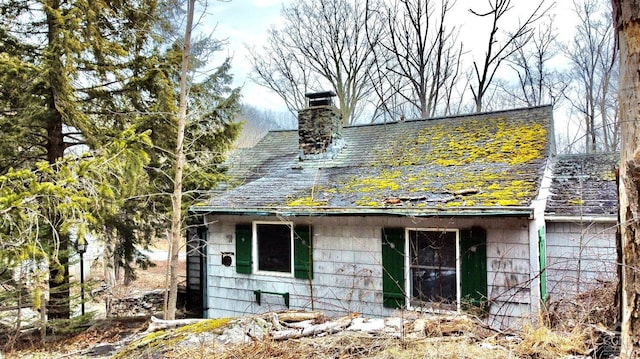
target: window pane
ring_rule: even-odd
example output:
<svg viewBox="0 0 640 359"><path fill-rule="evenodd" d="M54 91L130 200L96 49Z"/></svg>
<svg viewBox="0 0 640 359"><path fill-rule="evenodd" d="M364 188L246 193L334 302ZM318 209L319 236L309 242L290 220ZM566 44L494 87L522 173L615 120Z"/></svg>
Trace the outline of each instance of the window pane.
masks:
<svg viewBox="0 0 640 359"><path fill-rule="evenodd" d="M456 262L456 251L455 232L414 231L410 231L410 238L411 257L412 261L410 265L449 267L455 268Z"/></svg>
<svg viewBox="0 0 640 359"><path fill-rule="evenodd" d="M423 302L449 304L456 303L457 295L456 252L456 232L424 231L410 231L409 233L412 305L416 305Z"/></svg>
<svg viewBox="0 0 640 359"><path fill-rule="evenodd" d="M444 303L451 303L456 301L456 273L455 268L442 270L432 269L412 269L412 295L413 299L419 302Z"/></svg>
<svg viewBox="0 0 640 359"><path fill-rule="evenodd" d="M256 224L257 233L258 265L258 269L262 271L291 272L291 230L288 225L274 224Z"/></svg>

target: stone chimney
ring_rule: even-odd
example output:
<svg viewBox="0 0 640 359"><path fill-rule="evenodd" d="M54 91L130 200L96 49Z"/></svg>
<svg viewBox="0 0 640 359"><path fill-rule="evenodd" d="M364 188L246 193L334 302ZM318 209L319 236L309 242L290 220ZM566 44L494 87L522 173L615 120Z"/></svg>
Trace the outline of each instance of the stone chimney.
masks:
<svg viewBox="0 0 640 359"><path fill-rule="evenodd" d="M307 98L307 108L299 111L298 116L299 147L301 160L328 159L334 158L344 146L344 142L342 138L342 114L333 104L333 98L337 95L331 91L326 92L308 93L304 96Z"/></svg>

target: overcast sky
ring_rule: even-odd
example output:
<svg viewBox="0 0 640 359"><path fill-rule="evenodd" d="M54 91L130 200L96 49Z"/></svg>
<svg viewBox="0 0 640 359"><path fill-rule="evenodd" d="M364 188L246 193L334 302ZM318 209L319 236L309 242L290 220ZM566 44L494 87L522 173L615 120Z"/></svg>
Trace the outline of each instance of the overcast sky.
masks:
<svg viewBox="0 0 640 359"><path fill-rule="evenodd" d="M236 86L242 86L243 101L260 108L275 110L286 110L283 101L276 95L252 82L248 76L251 70L246 46L253 46L260 47L266 38L268 29L273 26L279 27L283 22L280 12L284 4L290 3L294 0L233 0L231 1L208 1L208 15L205 21L209 32L215 26L214 36L218 38L228 38L228 45L224 52L219 54L221 57L229 55L233 57L232 66ZM466 49L471 51L474 44L480 44L483 49L477 49L471 55L479 60L483 53L490 24L488 20L481 20L471 14L468 10L472 8L480 12L488 9L488 1L466 0L458 0L455 6L455 13L451 14L450 19L460 24L460 36ZM575 17L572 10L572 1L562 0L557 3L554 10L560 38L565 41L571 39L575 22ZM511 0L516 9L512 13L513 27L517 24L518 16L522 17L534 8L536 2L529 0ZM504 24L502 30L507 30L508 24Z"/></svg>
<svg viewBox="0 0 640 359"><path fill-rule="evenodd" d="M284 103L278 96L252 82L248 77L251 70L251 66L248 60L247 46L253 46L260 47L267 37L267 30L273 26L277 26L283 22L280 12L284 3L288 3L292 0L234 0L230 1L209 1L209 15L207 19L208 23L216 25L214 37L228 39L228 44L221 56L233 56L231 72L234 76L235 85L243 87L243 101L257 107L275 110L286 110Z"/></svg>

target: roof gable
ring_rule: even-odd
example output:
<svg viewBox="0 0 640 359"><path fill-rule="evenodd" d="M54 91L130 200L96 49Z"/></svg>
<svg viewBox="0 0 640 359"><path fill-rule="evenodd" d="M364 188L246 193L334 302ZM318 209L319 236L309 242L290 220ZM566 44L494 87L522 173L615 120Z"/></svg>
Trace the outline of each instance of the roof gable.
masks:
<svg viewBox="0 0 640 359"><path fill-rule="evenodd" d="M332 159L304 161L298 159L298 131L271 131L255 147L235 152L229 159L230 189L215 194L207 207L211 210L227 208L287 208L292 211L312 208L316 210L338 208L346 210L362 208L449 209L479 207L527 207L537 194L546 159L553 152L552 107L546 106L472 115L343 128L342 135L346 146Z"/></svg>

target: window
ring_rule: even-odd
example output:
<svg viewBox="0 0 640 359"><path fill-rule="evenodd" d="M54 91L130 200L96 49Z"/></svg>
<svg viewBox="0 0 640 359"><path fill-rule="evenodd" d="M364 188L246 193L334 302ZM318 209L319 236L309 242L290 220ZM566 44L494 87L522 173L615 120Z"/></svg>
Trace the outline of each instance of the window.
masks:
<svg viewBox="0 0 640 359"><path fill-rule="evenodd" d="M262 271L292 273L292 224L254 223L255 228L257 270Z"/></svg>
<svg viewBox="0 0 640 359"><path fill-rule="evenodd" d="M383 306L391 308L399 308L427 306L433 308L452 309L478 307L484 310L487 306L486 231L480 227L474 227L470 229L452 230L410 229L400 228L382 228Z"/></svg>
<svg viewBox="0 0 640 359"><path fill-rule="evenodd" d="M293 274L294 278L312 279L313 273L311 225L295 225L289 222L254 222L250 224L237 224L235 232L236 254L236 273L249 274L255 272L266 274Z"/></svg>
<svg viewBox="0 0 640 359"><path fill-rule="evenodd" d="M428 304L432 307L436 307L453 310L457 309L458 296L457 231L409 230L409 270L410 302L411 306L419 307Z"/></svg>

